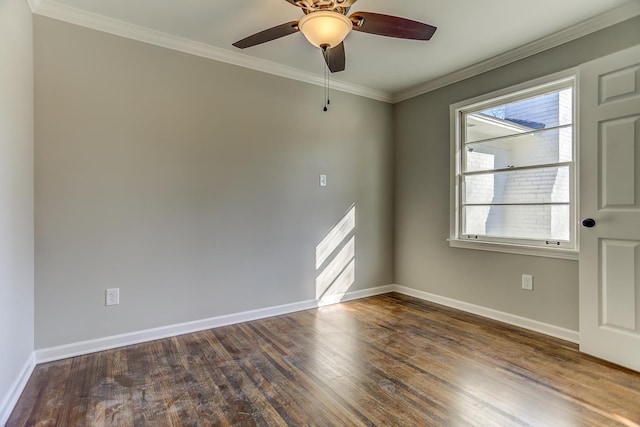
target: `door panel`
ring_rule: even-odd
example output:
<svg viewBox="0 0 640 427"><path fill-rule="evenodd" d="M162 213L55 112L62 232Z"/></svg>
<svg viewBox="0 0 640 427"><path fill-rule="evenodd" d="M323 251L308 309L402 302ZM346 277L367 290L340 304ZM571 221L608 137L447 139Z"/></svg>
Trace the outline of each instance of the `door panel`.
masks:
<svg viewBox="0 0 640 427"><path fill-rule="evenodd" d="M640 115L627 118L607 121L600 124L600 162L601 186L600 193L602 200L600 207L601 209L625 207L630 208L637 208L638 196L637 191L640 178L635 172L637 168L637 156L640 152L638 135L640 130Z"/></svg>
<svg viewBox="0 0 640 427"><path fill-rule="evenodd" d="M635 331L637 326L636 319L637 306L636 299L639 288L636 272L640 263L638 258L640 242L603 239L601 243L601 257L604 263L602 274L602 288L600 298L601 325Z"/></svg>
<svg viewBox="0 0 640 427"><path fill-rule="evenodd" d="M608 102L617 101L627 96L631 96L638 95L640 88L640 67L635 65L622 69L618 70L599 76L599 104L602 105Z"/></svg>
<svg viewBox="0 0 640 427"><path fill-rule="evenodd" d="M579 135L580 161L580 209L582 216L595 219L595 227L580 227L580 350L640 372L640 45L588 63L580 67L580 131Z"/></svg>

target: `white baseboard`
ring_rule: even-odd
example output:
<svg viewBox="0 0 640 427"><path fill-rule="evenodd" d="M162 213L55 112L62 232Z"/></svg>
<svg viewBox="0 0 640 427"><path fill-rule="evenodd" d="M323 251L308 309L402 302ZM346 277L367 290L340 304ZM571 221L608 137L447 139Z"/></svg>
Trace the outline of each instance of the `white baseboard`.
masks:
<svg viewBox="0 0 640 427"><path fill-rule="evenodd" d="M35 360L39 363L43 363L139 343L170 337L213 328L286 314L319 307L317 300L308 300L299 302L237 313L155 328L79 342L53 347L35 350ZM358 299L391 292L394 286L386 285L347 293L341 296L337 296L329 301L324 301L323 305Z"/></svg>
<svg viewBox="0 0 640 427"><path fill-rule="evenodd" d="M0 404L0 426L4 425L12 411L37 363L43 363L125 346L184 334L224 326L286 314L319 307L318 300L308 300L294 303L264 308L150 329L36 350L30 356L8 393ZM347 293L322 304L344 302L392 292L396 292L492 319L576 343L580 342L578 332L515 315L422 291L398 285L386 285Z"/></svg>
<svg viewBox="0 0 640 427"><path fill-rule="evenodd" d="M105 337L53 347L35 350L35 363L43 363L95 352L204 330L244 322L316 308L320 305L317 300L308 300L299 302L237 313L155 328L118 335ZM399 293L440 304L552 336L576 343L578 342L578 332L511 314L398 285L386 285L347 293L328 300L324 300L323 305L353 300L386 293L394 291Z"/></svg>
<svg viewBox="0 0 640 427"><path fill-rule="evenodd" d="M332 297L327 298L323 298L322 304L317 304L319 307L320 305L324 306L337 303L350 301L364 298L372 296L379 295L391 292L394 290L394 285L386 285L347 293L341 296L337 295Z"/></svg>
<svg viewBox="0 0 640 427"><path fill-rule="evenodd" d="M394 285L393 290L399 293L446 306L516 326L565 340L574 343L579 343L579 332L538 321L473 304L402 286L398 285Z"/></svg>
<svg viewBox="0 0 640 427"><path fill-rule="evenodd" d="M36 365L35 353L31 352L27 360L9 389L7 393L0 401L0 426L4 426L7 422L9 417L22 393L28 381L31 376Z"/></svg>

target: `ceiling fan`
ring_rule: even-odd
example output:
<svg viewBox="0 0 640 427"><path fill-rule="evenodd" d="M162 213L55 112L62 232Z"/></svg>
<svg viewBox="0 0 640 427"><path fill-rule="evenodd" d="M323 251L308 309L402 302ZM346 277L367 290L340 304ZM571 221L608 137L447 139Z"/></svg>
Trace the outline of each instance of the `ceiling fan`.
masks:
<svg viewBox="0 0 640 427"><path fill-rule="evenodd" d="M419 40L430 40L437 28L420 22L394 16L368 12L357 12L347 15L351 6L358 0L285 0L289 3L302 9L305 15L298 21L291 21L262 31L235 42L233 46L243 49L267 42L301 31L309 42L322 50L326 65L332 73L345 70L345 52L343 40L351 30L367 33L396 38Z"/></svg>

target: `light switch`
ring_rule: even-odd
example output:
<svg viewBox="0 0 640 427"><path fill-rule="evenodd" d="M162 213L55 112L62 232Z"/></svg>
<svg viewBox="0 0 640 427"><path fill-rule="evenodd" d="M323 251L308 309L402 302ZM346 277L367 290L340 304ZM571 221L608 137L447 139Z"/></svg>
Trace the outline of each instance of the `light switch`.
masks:
<svg viewBox="0 0 640 427"><path fill-rule="evenodd" d="M327 185L327 176L325 174L321 174L320 177L320 186L322 187L326 187Z"/></svg>

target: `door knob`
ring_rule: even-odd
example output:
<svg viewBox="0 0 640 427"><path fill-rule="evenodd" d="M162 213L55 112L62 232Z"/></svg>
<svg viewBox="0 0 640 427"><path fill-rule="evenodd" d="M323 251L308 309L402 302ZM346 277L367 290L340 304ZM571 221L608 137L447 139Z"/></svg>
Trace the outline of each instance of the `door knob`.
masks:
<svg viewBox="0 0 640 427"><path fill-rule="evenodd" d="M591 218L586 218L582 220L582 224L584 227L591 228L595 226L596 224L595 220Z"/></svg>

